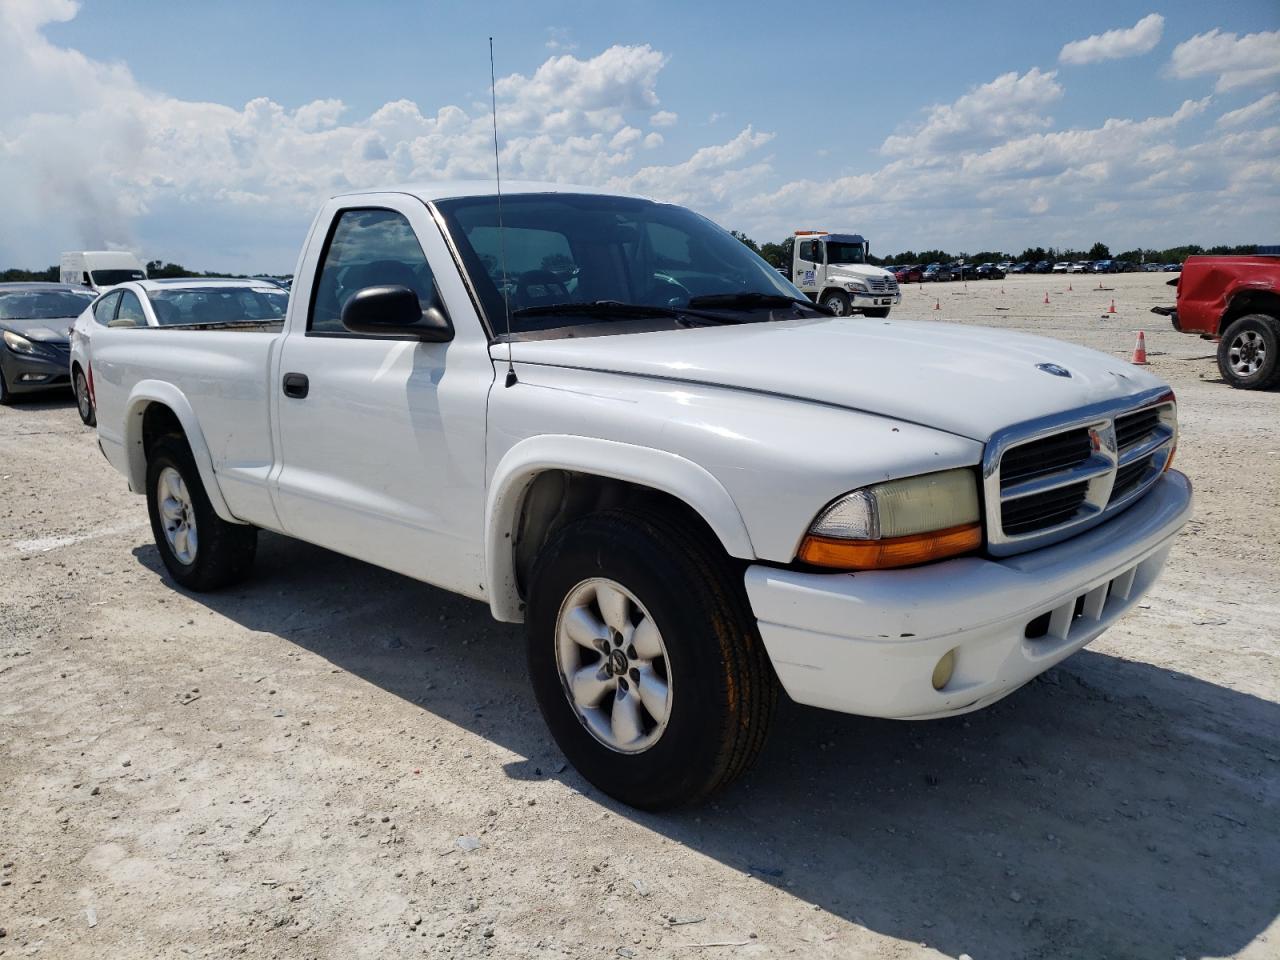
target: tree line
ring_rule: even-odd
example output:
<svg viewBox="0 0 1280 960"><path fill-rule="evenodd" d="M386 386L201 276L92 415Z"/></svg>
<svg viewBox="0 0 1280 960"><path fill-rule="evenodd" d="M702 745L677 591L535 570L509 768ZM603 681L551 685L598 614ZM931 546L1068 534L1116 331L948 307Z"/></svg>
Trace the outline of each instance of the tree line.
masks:
<svg viewBox="0 0 1280 960"><path fill-rule="evenodd" d="M867 258L871 264L886 266L960 262L968 263L999 262L1079 261L1117 260L1135 263L1180 263L1192 255L1248 255L1257 253L1256 245L1219 245L1206 248L1195 243L1162 249L1138 248L1113 255L1107 244L1097 242L1087 250L1052 247L1029 247L1020 254L1014 255L1002 251L950 252L941 249L909 250L883 257L871 255ZM769 242L758 244L743 232L734 230L733 235L774 267L790 267L783 242Z"/></svg>
<svg viewBox="0 0 1280 960"><path fill-rule="evenodd" d="M248 279L250 275L229 273L224 271L195 271L176 263L167 263L161 260L153 260L146 263L146 271L149 279L183 278L192 277ZM60 269L56 264L41 270L31 270L20 268L10 268L0 272L0 282L59 282Z"/></svg>

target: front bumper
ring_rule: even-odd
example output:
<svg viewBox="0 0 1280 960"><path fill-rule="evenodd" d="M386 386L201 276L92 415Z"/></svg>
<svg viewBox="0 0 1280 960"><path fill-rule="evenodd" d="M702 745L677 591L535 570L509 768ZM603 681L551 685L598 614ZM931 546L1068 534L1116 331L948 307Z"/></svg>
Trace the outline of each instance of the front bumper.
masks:
<svg viewBox="0 0 1280 960"><path fill-rule="evenodd" d="M1192 486L1183 474L1170 470L1141 500L1107 523L1060 544L997 560L969 556L911 569L845 574L808 573L756 565L747 569L746 588L763 639L783 688L797 702L848 713L899 719L928 719L976 710L997 701L1089 643L1138 602L1159 575L1175 536L1192 514ZM936 664L951 650L956 662L951 679L938 691L931 682Z"/></svg>
<svg viewBox="0 0 1280 960"><path fill-rule="evenodd" d="M65 388L70 387L69 356L19 354L8 349L0 342L0 349L4 354L1 362L7 388L15 394L39 391L54 388Z"/></svg>
<svg viewBox="0 0 1280 960"><path fill-rule="evenodd" d="M890 307L901 303L901 294L899 289L892 292L867 293L847 291L854 308L869 308Z"/></svg>

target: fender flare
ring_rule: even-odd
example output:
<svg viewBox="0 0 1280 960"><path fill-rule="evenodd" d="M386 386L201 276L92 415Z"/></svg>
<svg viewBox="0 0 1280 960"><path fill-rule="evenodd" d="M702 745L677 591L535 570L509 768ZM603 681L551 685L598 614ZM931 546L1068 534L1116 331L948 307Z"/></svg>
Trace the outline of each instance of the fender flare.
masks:
<svg viewBox="0 0 1280 960"><path fill-rule="evenodd" d="M565 470L626 481L668 493L695 510L707 523L730 556L754 560L755 553L745 524L733 498L714 476L698 464L667 451L604 439L569 435L544 435L525 439L506 452L492 474L486 504L485 537L485 569L492 615L499 621L517 623L523 621L523 606L517 586L513 535L527 489L538 475L548 470Z"/></svg>
<svg viewBox="0 0 1280 960"><path fill-rule="evenodd" d="M146 408L155 402L171 410L180 422L207 495L216 514L227 522L244 523L231 513L220 490L210 451L201 430L195 413L185 395L173 384L157 380L143 380L134 385L126 404L125 427L125 453L127 458L129 487L132 491L145 493L147 464L143 441L143 420Z"/></svg>

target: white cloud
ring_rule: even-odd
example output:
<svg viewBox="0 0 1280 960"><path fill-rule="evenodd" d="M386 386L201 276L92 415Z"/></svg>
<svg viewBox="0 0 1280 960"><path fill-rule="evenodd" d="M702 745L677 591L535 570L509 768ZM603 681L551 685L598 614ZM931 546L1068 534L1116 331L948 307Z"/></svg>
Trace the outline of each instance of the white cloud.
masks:
<svg viewBox="0 0 1280 960"><path fill-rule="evenodd" d="M1116 29L1065 44L1059 53L1059 61L1065 64L1080 65L1141 55L1150 52L1159 42L1163 34L1164 17L1156 12L1141 18L1132 28Z"/></svg>
<svg viewBox="0 0 1280 960"><path fill-rule="evenodd" d="M1273 91L1252 103L1238 109L1227 112L1221 115L1216 122L1219 127L1236 127L1255 121L1275 111L1280 105L1280 92Z"/></svg>
<svg viewBox="0 0 1280 960"><path fill-rule="evenodd" d="M643 139L643 144L646 149L653 149L662 146L664 142L664 137L659 133L655 132L651 132Z"/></svg>
<svg viewBox="0 0 1280 960"><path fill-rule="evenodd" d="M1252 33L1242 36L1213 29L1209 32L1197 35L1175 47L1169 63L1169 72L1174 78L1187 79L1203 76L1216 75L1215 91L1222 92L1247 86L1275 81L1280 75L1280 31Z"/></svg>
<svg viewBox="0 0 1280 960"><path fill-rule="evenodd" d="M667 62L665 55L646 44L638 46L612 46L596 56L585 60L569 55L550 57L529 78L517 73L497 80L495 88L499 99L499 123L504 131L542 131L567 134L598 130L613 130L623 125L625 112L651 110L660 104L655 89L658 74Z"/></svg>
<svg viewBox="0 0 1280 960"><path fill-rule="evenodd" d="M650 125L654 127L666 127L674 125L678 120L678 115L672 111L662 110L653 114L649 119Z"/></svg>
<svg viewBox="0 0 1280 960"><path fill-rule="evenodd" d="M547 49L555 51L571 51L577 49L578 44L572 41L570 29L563 27L551 27L547 29L548 38L544 45Z"/></svg>
<svg viewBox="0 0 1280 960"><path fill-rule="evenodd" d="M1020 76L1011 71L968 92L952 103L932 106L924 123L912 131L888 137L881 146L882 153L893 155L968 149L979 145L998 142L1018 133L1048 127L1052 120L1041 111L1047 106L1061 97L1063 92L1054 72L1045 73L1035 68Z"/></svg>

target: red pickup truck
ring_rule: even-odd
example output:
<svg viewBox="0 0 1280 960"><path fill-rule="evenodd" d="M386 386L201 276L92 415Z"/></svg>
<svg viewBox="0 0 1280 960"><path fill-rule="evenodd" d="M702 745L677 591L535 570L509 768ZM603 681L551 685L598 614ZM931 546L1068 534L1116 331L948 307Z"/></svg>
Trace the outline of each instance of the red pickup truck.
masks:
<svg viewBox="0 0 1280 960"><path fill-rule="evenodd" d="M1187 258L1177 282L1177 308L1155 308L1154 312L1169 315L1176 330L1218 340L1217 360L1224 380L1235 388L1262 389L1280 385L1280 255L1248 255L1244 256L1192 256Z"/></svg>

